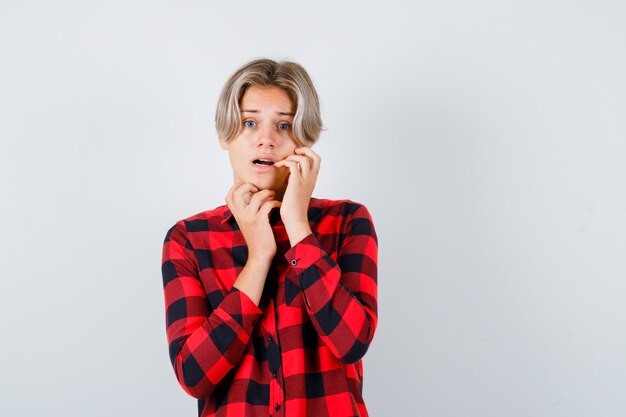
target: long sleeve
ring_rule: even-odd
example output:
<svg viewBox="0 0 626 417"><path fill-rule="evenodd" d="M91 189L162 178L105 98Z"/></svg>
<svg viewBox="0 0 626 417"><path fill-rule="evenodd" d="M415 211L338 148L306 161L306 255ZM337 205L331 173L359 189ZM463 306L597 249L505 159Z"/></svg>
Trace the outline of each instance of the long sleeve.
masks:
<svg viewBox="0 0 626 417"><path fill-rule="evenodd" d="M261 315L261 310L245 294L234 287L226 294L217 308L212 309L203 286L199 278L198 265L193 249L188 239L185 224L181 220L168 231L163 244L162 263L162 272L166 313L166 326L170 357L177 379L184 390L193 397L202 398L210 396L228 374L240 361L248 343L255 324Z"/></svg>
<svg viewBox="0 0 626 417"><path fill-rule="evenodd" d="M378 241L370 214L364 206L354 203L349 203L349 214L344 231L340 235L340 245L335 262L322 247L316 236L312 233L289 249L285 254L293 272L288 275L302 290L307 310L314 326L322 340L337 358L347 363L354 363L361 359L368 349L374 335L377 323L377 273Z"/></svg>

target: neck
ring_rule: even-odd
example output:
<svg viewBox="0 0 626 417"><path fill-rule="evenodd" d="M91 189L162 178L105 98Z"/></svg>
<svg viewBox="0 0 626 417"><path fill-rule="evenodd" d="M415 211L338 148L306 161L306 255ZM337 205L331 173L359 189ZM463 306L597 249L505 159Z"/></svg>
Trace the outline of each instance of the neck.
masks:
<svg viewBox="0 0 626 417"><path fill-rule="evenodd" d="M282 201L287 187L287 183L286 183L280 188L275 190L275 200L280 201Z"/></svg>

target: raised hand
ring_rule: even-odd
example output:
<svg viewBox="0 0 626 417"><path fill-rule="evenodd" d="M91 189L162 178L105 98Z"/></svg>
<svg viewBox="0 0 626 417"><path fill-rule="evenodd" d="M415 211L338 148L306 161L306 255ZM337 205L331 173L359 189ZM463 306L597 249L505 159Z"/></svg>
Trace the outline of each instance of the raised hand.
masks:
<svg viewBox="0 0 626 417"><path fill-rule="evenodd" d="M285 226L292 246L311 233L307 215L308 208L311 197L316 184L321 162L321 157L308 147L299 147L294 150L295 154L275 163L276 167L287 166L291 172L288 178L288 184L283 198L280 211L281 217Z"/></svg>
<svg viewBox="0 0 626 417"><path fill-rule="evenodd" d="M275 191L271 190L263 190L259 191L257 187L252 184L246 183L235 183L229 191L225 199L239 226L248 247L248 259L270 260L275 256L277 248L275 238L269 220L269 213L272 208L281 206L281 202L274 200Z"/></svg>

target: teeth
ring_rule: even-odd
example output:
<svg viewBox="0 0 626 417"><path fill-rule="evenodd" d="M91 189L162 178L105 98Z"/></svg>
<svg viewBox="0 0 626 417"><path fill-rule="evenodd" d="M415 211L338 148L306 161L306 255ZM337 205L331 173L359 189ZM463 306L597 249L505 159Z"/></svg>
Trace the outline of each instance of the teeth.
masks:
<svg viewBox="0 0 626 417"><path fill-rule="evenodd" d="M258 159L254 161L253 160L254 164L262 166L270 166L274 164L274 162L268 159Z"/></svg>

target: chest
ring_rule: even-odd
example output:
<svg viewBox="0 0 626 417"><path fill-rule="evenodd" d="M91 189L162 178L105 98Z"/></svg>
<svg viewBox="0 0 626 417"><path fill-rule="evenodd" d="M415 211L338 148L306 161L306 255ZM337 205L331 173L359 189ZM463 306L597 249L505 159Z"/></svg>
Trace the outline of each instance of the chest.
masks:
<svg viewBox="0 0 626 417"><path fill-rule="evenodd" d="M232 287L239 274L246 264L248 257L248 252L244 237L239 230L226 230L224 231L208 231L193 242L194 250L197 260L200 279L205 290L212 309L216 309L226 294ZM263 294L259 307L263 310L270 308L273 314L286 313L292 308L304 309L302 296L295 277L289 275L294 273L287 261L285 254L291 247L285 227L280 222L272 227L277 245L277 252L266 277ZM344 236L341 222L330 223L326 221L325 225L311 224L311 228L321 247L332 260L337 260L339 250Z"/></svg>

